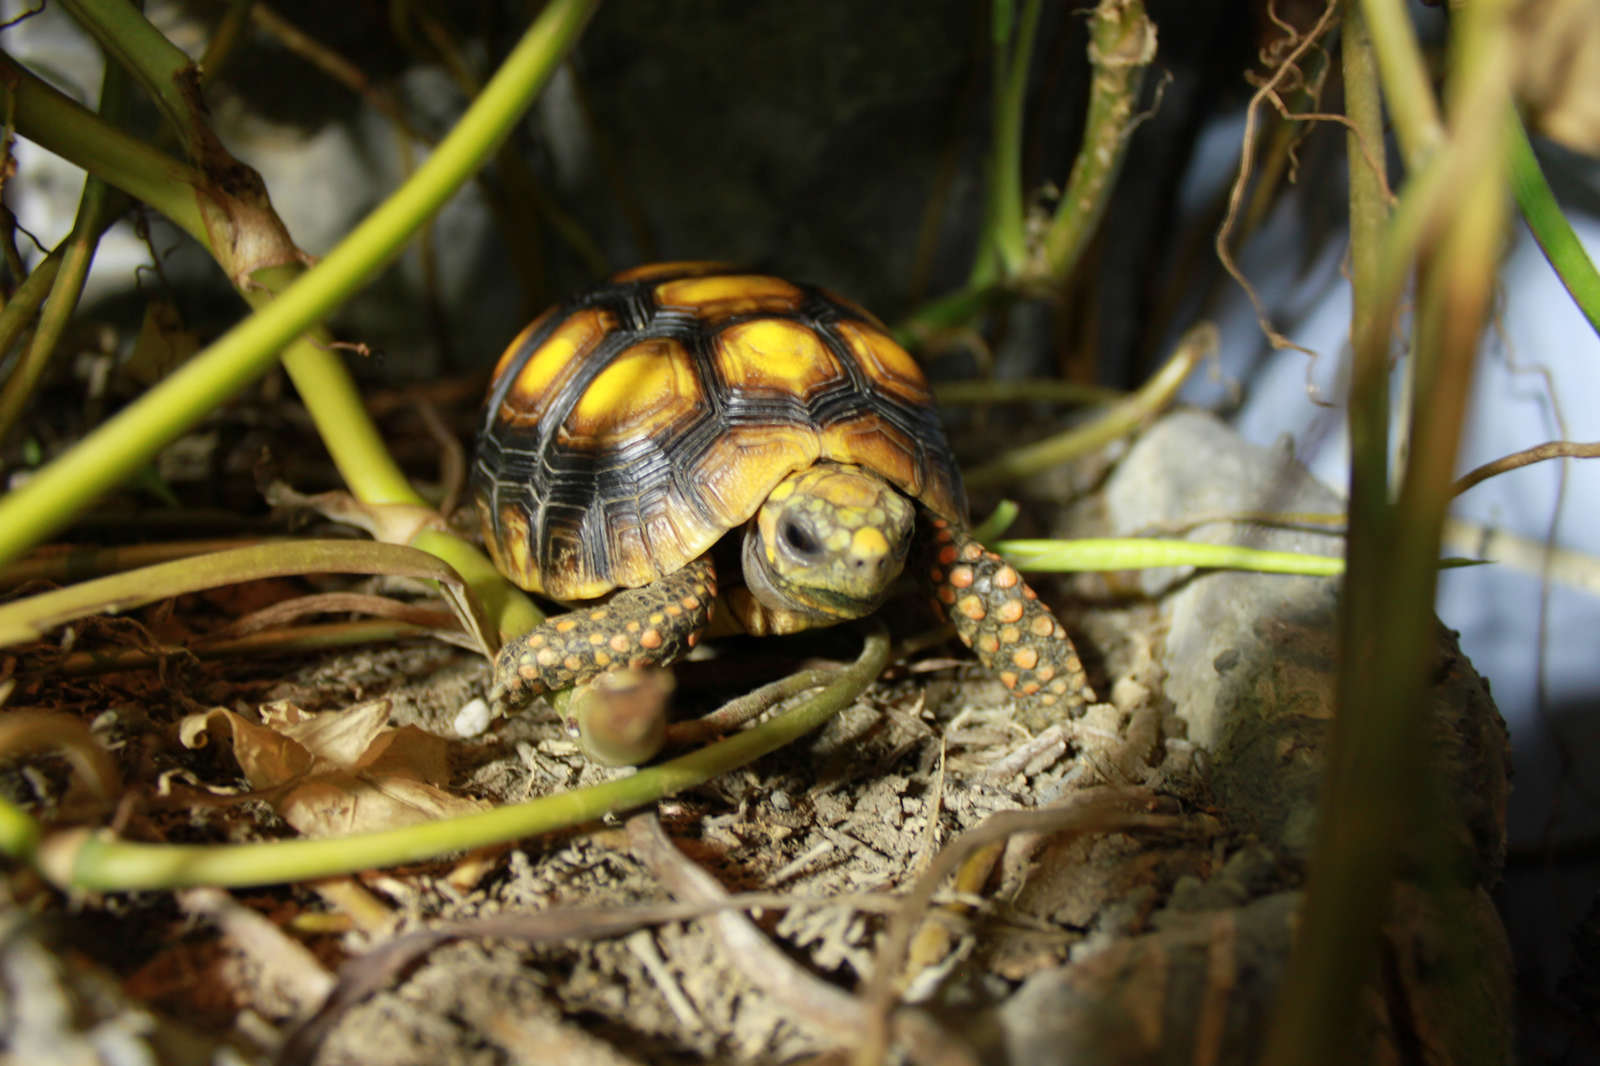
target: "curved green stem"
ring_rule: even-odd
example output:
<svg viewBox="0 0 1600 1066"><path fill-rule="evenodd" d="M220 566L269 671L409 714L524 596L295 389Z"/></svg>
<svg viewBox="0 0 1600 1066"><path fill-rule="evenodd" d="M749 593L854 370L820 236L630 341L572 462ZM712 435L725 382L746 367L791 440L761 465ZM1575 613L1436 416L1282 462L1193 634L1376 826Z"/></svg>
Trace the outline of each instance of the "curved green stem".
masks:
<svg viewBox="0 0 1600 1066"><path fill-rule="evenodd" d="M881 630L867 637L860 658L837 673L829 686L772 720L686 755L603 783L485 812L397 829L338 838L239 845L194 846L128 843L77 831L44 841L38 850L40 867L58 884L94 890L166 889L191 885L247 886L297 881L416 861L571 827L678 793L762 757L812 731L852 703L888 662L889 640ZM21 850L31 845L30 819L0 800L0 847L13 842Z"/></svg>

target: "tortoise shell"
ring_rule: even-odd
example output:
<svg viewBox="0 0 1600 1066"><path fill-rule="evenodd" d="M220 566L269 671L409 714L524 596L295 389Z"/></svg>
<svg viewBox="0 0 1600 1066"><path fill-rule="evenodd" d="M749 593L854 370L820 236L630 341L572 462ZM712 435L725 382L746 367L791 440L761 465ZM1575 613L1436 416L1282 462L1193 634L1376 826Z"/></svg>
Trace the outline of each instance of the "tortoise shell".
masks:
<svg viewBox="0 0 1600 1066"><path fill-rule="evenodd" d="M960 477L920 367L871 314L824 289L707 263L672 263L635 268L546 312L514 339L494 369L471 475L487 547L497 567L524 588L561 600L590 599L617 588L647 585L707 552L720 537L749 520L780 480L823 459L868 468L942 518L964 525L967 510Z"/></svg>

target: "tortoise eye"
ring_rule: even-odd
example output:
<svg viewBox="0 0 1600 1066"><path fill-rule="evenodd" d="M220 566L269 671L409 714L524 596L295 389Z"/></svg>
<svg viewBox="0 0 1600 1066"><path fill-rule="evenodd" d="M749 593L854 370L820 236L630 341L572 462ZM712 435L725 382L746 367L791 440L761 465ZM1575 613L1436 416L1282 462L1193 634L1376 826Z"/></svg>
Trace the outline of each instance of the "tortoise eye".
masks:
<svg viewBox="0 0 1600 1066"><path fill-rule="evenodd" d="M781 520L779 533L785 544L801 557L814 558L822 553L822 545L815 535L803 524L791 516Z"/></svg>

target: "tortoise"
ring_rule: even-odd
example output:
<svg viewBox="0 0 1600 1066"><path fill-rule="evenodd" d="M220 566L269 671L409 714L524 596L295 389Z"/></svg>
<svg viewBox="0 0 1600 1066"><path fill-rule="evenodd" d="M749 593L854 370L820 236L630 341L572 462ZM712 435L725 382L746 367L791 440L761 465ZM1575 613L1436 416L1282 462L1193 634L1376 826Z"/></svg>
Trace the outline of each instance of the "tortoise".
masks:
<svg viewBox="0 0 1600 1066"><path fill-rule="evenodd" d="M579 606L506 643L497 657L490 700L501 712L613 669L671 663L707 633L721 586L725 614L751 635L785 634L867 615L878 607L913 553L913 570L962 639L1033 712L1051 713L1092 699L1078 655L1064 628L1015 569L971 537L961 477L920 367L869 312L825 289L711 263L683 262L636 267L545 312L517 336L497 362L486 401L470 480L487 548L497 568L525 590Z"/></svg>

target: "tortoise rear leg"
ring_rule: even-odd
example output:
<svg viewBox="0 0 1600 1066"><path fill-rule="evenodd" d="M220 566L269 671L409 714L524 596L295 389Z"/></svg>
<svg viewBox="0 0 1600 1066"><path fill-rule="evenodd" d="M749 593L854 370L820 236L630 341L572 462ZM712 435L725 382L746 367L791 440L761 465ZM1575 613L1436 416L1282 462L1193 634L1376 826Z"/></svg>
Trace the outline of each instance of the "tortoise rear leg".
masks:
<svg viewBox="0 0 1600 1066"><path fill-rule="evenodd" d="M1076 649L1060 622L1021 577L1017 570L962 530L943 520L934 520L934 559L931 572L937 605L956 627L957 635L1030 711L1048 718L1095 699Z"/></svg>
<svg viewBox="0 0 1600 1066"><path fill-rule="evenodd" d="M497 714L516 710L541 693L566 688L614 667L670 664L693 648L710 622L716 593L715 571L709 558L701 558L647 586L622 591L600 606L575 610L550 619L503 646L496 658L494 680L487 697Z"/></svg>

